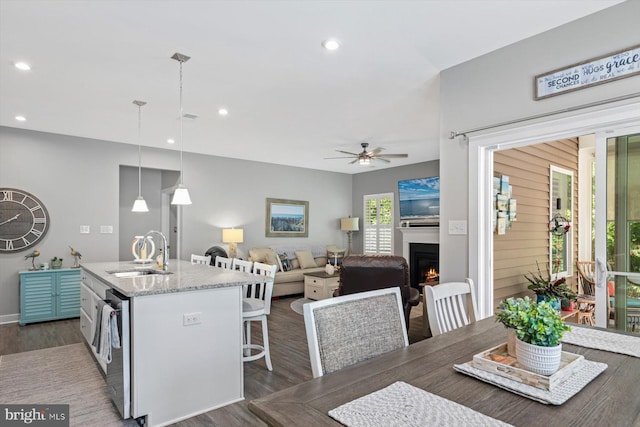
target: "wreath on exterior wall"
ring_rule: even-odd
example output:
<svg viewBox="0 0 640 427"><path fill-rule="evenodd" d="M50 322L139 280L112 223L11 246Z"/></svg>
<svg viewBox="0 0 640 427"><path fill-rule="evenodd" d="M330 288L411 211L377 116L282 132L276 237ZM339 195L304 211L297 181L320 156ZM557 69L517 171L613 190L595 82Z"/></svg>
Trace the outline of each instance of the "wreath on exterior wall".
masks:
<svg viewBox="0 0 640 427"><path fill-rule="evenodd" d="M559 214L555 214L551 219L549 223L549 229L551 234L555 236L563 236L568 233L570 227L570 223L568 219Z"/></svg>

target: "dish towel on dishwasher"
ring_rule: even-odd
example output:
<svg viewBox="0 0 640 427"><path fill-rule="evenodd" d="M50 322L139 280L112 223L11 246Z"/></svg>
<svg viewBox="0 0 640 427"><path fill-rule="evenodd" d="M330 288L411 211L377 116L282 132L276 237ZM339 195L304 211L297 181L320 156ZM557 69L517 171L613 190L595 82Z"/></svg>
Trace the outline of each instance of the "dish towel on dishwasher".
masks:
<svg viewBox="0 0 640 427"><path fill-rule="evenodd" d="M111 362L112 358L111 348L120 348L121 344L120 343L116 314L112 307L103 301L98 306L98 317L96 320L96 328L92 344L96 349L99 358L107 364Z"/></svg>

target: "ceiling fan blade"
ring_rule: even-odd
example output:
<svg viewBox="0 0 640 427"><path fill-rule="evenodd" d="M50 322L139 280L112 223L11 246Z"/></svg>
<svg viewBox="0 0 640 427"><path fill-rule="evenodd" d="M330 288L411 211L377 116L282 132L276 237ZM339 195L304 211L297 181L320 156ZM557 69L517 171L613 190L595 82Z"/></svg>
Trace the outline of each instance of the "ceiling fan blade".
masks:
<svg viewBox="0 0 640 427"><path fill-rule="evenodd" d="M406 158L409 156L406 154L390 154L388 155L384 154L380 154L382 155L375 156L373 157L382 158Z"/></svg>
<svg viewBox="0 0 640 427"><path fill-rule="evenodd" d="M353 158L353 156L341 156L339 157L328 157L323 159L342 159Z"/></svg>
<svg viewBox="0 0 640 427"><path fill-rule="evenodd" d="M368 154L372 155L376 155L382 151L384 150L384 148L378 147L368 152Z"/></svg>
<svg viewBox="0 0 640 427"><path fill-rule="evenodd" d="M359 161L361 159L356 158L356 159L348 163L349 164L353 164Z"/></svg>
<svg viewBox="0 0 640 427"><path fill-rule="evenodd" d="M388 160L384 158L377 156L373 157L371 157L371 159L376 160L382 161L383 162L390 163L390 160Z"/></svg>
<svg viewBox="0 0 640 427"><path fill-rule="evenodd" d="M358 156L359 155L358 153L354 153L340 150L334 150L340 153L347 154L354 156Z"/></svg>

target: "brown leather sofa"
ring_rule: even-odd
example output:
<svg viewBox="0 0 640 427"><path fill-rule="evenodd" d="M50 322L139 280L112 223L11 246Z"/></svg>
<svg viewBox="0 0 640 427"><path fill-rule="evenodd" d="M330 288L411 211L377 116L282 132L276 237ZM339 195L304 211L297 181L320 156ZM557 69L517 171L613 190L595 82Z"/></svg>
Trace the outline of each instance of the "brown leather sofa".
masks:
<svg viewBox="0 0 640 427"><path fill-rule="evenodd" d="M349 255L344 258L340 271L340 284L335 293L336 296L386 288L396 286L400 287L404 309L407 331L409 328L409 320L411 307L416 306L419 302L420 295L418 290L410 286L408 264L404 257L387 255Z"/></svg>

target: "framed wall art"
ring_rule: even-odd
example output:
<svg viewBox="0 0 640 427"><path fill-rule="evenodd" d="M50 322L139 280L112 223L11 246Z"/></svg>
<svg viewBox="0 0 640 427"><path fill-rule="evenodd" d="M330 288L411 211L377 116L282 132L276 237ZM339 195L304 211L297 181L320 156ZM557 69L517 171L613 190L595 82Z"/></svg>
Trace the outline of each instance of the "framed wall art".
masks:
<svg viewBox="0 0 640 427"><path fill-rule="evenodd" d="M300 201L283 199L267 198L266 203L265 237L308 237L309 205L309 201Z"/></svg>

